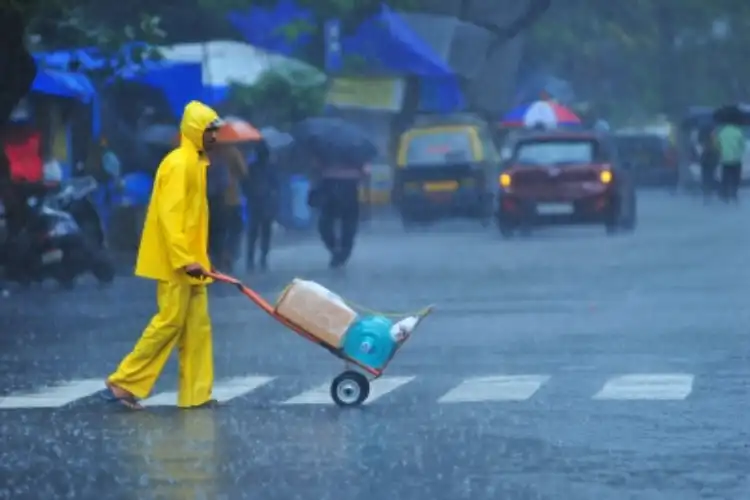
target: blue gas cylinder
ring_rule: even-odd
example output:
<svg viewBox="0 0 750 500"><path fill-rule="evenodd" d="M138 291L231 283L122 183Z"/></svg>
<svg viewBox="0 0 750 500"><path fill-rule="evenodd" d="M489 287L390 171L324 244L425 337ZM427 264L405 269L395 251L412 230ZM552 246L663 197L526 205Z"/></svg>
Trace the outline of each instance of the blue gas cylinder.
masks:
<svg viewBox="0 0 750 500"><path fill-rule="evenodd" d="M372 315L374 316L364 316L355 321L348 329L344 340L343 351L348 357L366 366L376 369L382 369L386 364L397 346L397 342L391 337L390 331L393 324L390 320L383 316Z"/></svg>

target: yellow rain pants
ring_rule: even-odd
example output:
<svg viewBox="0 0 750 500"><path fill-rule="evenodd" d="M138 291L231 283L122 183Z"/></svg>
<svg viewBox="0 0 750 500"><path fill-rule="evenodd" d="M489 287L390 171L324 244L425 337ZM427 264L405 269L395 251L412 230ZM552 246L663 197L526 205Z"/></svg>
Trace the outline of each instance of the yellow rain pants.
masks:
<svg viewBox="0 0 750 500"><path fill-rule="evenodd" d="M172 350L177 344L179 352L178 406L184 408L200 405L210 400L214 378L211 323L208 311L208 300L207 287L203 285L193 285L188 283L159 281L157 285L158 312L151 320L131 353L122 361L117 369L108 379L110 383L131 393L137 398L142 399L148 397Z"/></svg>

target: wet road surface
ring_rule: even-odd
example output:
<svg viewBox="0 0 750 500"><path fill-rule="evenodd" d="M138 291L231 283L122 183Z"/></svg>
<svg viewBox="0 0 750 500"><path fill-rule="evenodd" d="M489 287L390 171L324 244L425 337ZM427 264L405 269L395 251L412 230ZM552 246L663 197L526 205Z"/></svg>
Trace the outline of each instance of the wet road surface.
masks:
<svg viewBox="0 0 750 500"><path fill-rule="evenodd" d="M107 406L93 394L131 346L154 309L152 285L128 278L105 290L86 282L72 293L35 289L0 303L0 499L74 498L79 499L382 499L563 499L750 499L750 339L748 335L750 276L748 261L750 207L703 206L693 199L646 191L640 198L640 225L635 234L605 237L603 228L559 228L508 241L471 223L453 222L405 235L395 221L374 222L363 234L354 259L345 271L327 271L325 255L315 243L303 242L276 251L270 275L246 277L248 282L272 299L294 275L318 280L353 301L377 309L414 310L434 301L438 308L403 349L362 409L341 409L333 406L327 393L329 382L342 368L331 356L272 322L230 287L212 287L218 398L228 402L217 410L178 411L173 407L176 366L169 363L144 413L132 414Z"/></svg>

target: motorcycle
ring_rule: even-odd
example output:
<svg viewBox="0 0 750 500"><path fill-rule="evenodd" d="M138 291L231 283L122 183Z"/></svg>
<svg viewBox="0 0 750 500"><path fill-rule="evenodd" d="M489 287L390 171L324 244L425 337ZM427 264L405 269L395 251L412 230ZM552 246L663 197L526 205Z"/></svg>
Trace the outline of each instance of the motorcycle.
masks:
<svg viewBox="0 0 750 500"><path fill-rule="evenodd" d="M70 179L63 183L60 189L56 192L48 194L45 198L45 204L51 208L69 213L75 220L80 227L83 234L90 244L102 250L107 248L106 233L102 219L91 197L98 187L97 181L91 176L86 176Z"/></svg>
<svg viewBox="0 0 750 500"><path fill-rule="evenodd" d="M95 245L84 235L80 226L71 214L48 205L43 197L31 196L27 200L28 216L26 225L15 235L10 236L6 244L6 253L5 258L7 279L26 285L32 282L41 282L49 278L54 279L65 289L74 288L77 277L90 271L100 283L109 284L114 280L115 273L114 266L104 249Z"/></svg>

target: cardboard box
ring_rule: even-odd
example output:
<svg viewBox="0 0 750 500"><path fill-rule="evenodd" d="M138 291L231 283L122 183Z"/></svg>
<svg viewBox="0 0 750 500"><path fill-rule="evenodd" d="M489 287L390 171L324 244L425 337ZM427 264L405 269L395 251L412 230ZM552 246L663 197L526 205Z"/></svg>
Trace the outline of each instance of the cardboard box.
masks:
<svg viewBox="0 0 750 500"><path fill-rule="evenodd" d="M308 332L317 338L337 348L342 346L346 332L357 317L357 313L347 305L339 296L315 282L295 279L279 299L276 305L276 313Z"/></svg>

